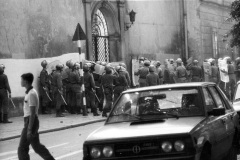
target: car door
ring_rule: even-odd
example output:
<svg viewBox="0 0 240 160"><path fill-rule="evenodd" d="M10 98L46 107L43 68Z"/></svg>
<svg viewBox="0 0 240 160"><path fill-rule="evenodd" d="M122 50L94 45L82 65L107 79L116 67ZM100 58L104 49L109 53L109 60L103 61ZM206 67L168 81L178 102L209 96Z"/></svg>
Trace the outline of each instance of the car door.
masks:
<svg viewBox="0 0 240 160"><path fill-rule="evenodd" d="M221 116L215 116L209 115L207 121L208 119L208 125L209 125L211 130L214 134L214 139L212 143L212 158L215 160L219 159L224 156L225 150L223 146L225 146L227 143L227 138L228 136L226 132L227 131L226 128L224 121L225 119L225 115ZM209 87L203 87L203 92L205 104L205 108L207 113L212 111L215 108L217 108L217 106L213 97L208 88Z"/></svg>
<svg viewBox="0 0 240 160"><path fill-rule="evenodd" d="M232 108L227 105L226 102L216 87L217 86L209 86L210 93L211 93L218 108L225 108L226 112L227 113L223 116L222 116L221 120L226 129L227 137L226 136L227 141L225 142L227 142L224 147L226 153L227 152L228 154L228 150L231 148L232 142L234 135L235 131L235 127L234 123L233 118L236 113L232 110Z"/></svg>
<svg viewBox="0 0 240 160"><path fill-rule="evenodd" d="M233 106L234 110L240 113L240 81L236 86L235 94L233 100Z"/></svg>

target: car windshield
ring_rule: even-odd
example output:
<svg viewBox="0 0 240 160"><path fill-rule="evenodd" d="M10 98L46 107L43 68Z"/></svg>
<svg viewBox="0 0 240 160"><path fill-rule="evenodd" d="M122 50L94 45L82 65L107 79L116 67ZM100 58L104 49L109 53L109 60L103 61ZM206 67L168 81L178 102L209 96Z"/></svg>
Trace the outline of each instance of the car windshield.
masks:
<svg viewBox="0 0 240 160"><path fill-rule="evenodd" d="M156 119L173 118L177 118L195 116L200 116L204 115L203 103L201 97L197 88L175 88L171 89L167 89L144 91L127 93L123 94L115 105L112 111L109 116L107 123L120 122L134 121Z"/></svg>

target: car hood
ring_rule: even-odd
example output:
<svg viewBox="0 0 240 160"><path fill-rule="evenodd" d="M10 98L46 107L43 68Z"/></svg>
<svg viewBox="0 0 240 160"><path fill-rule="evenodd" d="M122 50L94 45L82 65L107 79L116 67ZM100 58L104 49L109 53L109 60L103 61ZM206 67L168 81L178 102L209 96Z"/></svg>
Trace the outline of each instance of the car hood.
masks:
<svg viewBox="0 0 240 160"><path fill-rule="evenodd" d="M188 117L186 118L178 118L180 119L173 118L165 119L164 121L156 123L138 124L131 125L131 122L125 122L119 123L107 124L90 134L86 140L87 141L103 140L107 140L127 138L132 138L148 136L165 135L175 134L188 133L192 131L194 127L198 127L196 126L206 117Z"/></svg>

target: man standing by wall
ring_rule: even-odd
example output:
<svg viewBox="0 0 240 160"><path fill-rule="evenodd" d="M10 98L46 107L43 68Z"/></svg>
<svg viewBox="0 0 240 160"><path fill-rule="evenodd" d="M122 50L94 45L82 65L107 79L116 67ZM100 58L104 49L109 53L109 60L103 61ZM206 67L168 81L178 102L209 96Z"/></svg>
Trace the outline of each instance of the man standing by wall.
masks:
<svg viewBox="0 0 240 160"><path fill-rule="evenodd" d="M7 76L4 73L5 66L2 63L0 66L0 123L12 123L12 122L8 120L8 97L11 98L11 90L9 85Z"/></svg>
<svg viewBox="0 0 240 160"><path fill-rule="evenodd" d="M29 153L29 147L30 143L35 152L39 154L43 159L48 160L55 160L45 146L40 143L38 130L39 128L38 112L39 106L39 102L38 95L36 91L32 86L32 84L34 77L32 73L26 73L21 76L21 86L26 88L26 94L24 100L24 106L23 110L24 114L24 128L23 128L18 149L18 156L19 160L30 160Z"/></svg>

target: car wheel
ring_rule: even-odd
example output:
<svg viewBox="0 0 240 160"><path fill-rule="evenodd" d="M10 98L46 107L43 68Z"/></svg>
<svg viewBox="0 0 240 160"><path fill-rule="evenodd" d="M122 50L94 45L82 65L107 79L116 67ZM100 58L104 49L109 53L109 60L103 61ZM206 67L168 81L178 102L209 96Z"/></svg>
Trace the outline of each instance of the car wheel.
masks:
<svg viewBox="0 0 240 160"><path fill-rule="evenodd" d="M201 153L200 160L211 160L211 149L209 147L205 146L202 151Z"/></svg>
<svg viewBox="0 0 240 160"><path fill-rule="evenodd" d="M226 160L237 160L237 156L238 150L236 146L234 145L233 144L229 151L228 156L227 154Z"/></svg>

